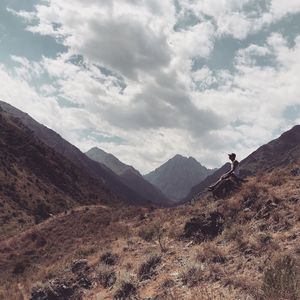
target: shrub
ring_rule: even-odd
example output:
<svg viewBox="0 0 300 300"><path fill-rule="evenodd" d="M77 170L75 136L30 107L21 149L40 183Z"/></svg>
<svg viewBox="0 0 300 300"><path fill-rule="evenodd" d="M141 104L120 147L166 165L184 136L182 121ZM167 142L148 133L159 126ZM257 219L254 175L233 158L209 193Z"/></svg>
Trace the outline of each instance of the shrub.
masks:
<svg viewBox="0 0 300 300"><path fill-rule="evenodd" d="M193 287L198 285L201 281L203 272L202 271L199 267L195 266L193 266L183 271L180 276L181 280L183 284L189 287Z"/></svg>
<svg viewBox="0 0 300 300"><path fill-rule="evenodd" d="M142 227L138 233L139 237L148 242L150 242L154 240L158 239L160 232L160 227L157 225L148 225L150 226L146 226Z"/></svg>
<svg viewBox="0 0 300 300"><path fill-rule="evenodd" d="M150 279L154 274L155 276L155 270L159 263L160 265L161 261L161 257L156 255L152 256L146 261L146 262L141 265L138 272L138 276L141 281L144 280Z"/></svg>
<svg viewBox="0 0 300 300"><path fill-rule="evenodd" d="M117 262L119 258L118 255L114 254L110 252L107 252L103 254L100 258L100 262L107 265L115 265Z"/></svg>
<svg viewBox="0 0 300 300"><path fill-rule="evenodd" d="M122 282L118 290L115 292L114 296L114 300L121 300L130 299L130 297L135 295L137 291L137 289L134 284L133 284L130 282Z"/></svg>
<svg viewBox="0 0 300 300"><path fill-rule="evenodd" d="M275 261L274 265L265 271L263 279L263 283L262 287L263 295L264 299L288 299L295 300L300 298L300 283L299 276L295 260L291 256L287 255L282 257Z"/></svg>
<svg viewBox="0 0 300 300"><path fill-rule="evenodd" d="M179 276L179 277L182 282L182 284L187 286L188 287L194 287L200 284L200 283L203 279L203 273L201 264L197 263L198 262L194 259L189 259L191 260L187 260L184 266L184 268L181 272Z"/></svg>
<svg viewBox="0 0 300 300"><path fill-rule="evenodd" d="M115 283L117 278L116 275L116 274L110 267L104 266L99 266L97 272L97 277L99 281L99 282L104 288L108 288L112 287Z"/></svg>

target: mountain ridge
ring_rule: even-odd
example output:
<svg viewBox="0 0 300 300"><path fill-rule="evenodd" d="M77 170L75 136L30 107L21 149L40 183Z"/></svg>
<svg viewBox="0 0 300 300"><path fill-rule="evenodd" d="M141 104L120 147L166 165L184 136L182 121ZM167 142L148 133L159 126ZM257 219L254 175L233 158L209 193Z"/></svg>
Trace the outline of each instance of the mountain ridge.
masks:
<svg viewBox="0 0 300 300"><path fill-rule="evenodd" d="M111 154L104 151L104 150L94 147L85 153L88 157L98 162L103 164L117 174L127 186L139 194L144 195L147 199L155 204L165 205L167 206L173 204L159 189L149 182L133 167L123 163L118 158Z"/></svg>
<svg viewBox="0 0 300 300"><path fill-rule="evenodd" d="M160 190L170 198L176 201L180 201L184 197L187 195L193 185L197 182L201 181L211 174L212 170L210 170L200 164L195 158L191 157L185 157L177 153L176 155L160 166L153 171L145 175L144 174L144 178L160 189Z"/></svg>
<svg viewBox="0 0 300 300"><path fill-rule="evenodd" d="M87 170L88 174L106 185L121 199L130 204L139 205L149 204L149 200L142 195L135 192L124 183L121 178L105 166L90 159L76 147L62 138L59 134L33 119L29 114L25 113L9 104L0 100L0 105L4 111L21 120L22 123L30 129L33 133L37 137L48 146L64 156L82 168Z"/></svg>

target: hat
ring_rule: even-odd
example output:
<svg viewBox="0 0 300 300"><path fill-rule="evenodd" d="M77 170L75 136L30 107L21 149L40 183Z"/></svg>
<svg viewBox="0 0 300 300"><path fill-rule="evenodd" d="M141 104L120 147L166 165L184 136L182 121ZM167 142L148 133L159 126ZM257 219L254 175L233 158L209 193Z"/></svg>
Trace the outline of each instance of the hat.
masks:
<svg viewBox="0 0 300 300"><path fill-rule="evenodd" d="M236 154L235 153L232 153L228 154L229 158L233 157L234 159L236 156Z"/></svg>

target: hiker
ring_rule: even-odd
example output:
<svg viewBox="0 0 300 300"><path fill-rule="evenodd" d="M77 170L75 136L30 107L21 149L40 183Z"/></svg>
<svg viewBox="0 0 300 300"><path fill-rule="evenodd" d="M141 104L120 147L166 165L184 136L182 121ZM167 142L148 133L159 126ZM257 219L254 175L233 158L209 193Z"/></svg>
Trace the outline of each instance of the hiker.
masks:
<svg viewBox="0 0 300 300"><path fill-rule="evenodd" d="M234 153L230 153L232 154L228 154L229 158L231 161L231 167L230 171L222 175L218 181L214 184L208 187L209 192L210 191L213 191L217 185L226 179L231 178L237 183L243 182L243 178L242 180L239 176L239 163L236 159L236 154Z"/></svg>

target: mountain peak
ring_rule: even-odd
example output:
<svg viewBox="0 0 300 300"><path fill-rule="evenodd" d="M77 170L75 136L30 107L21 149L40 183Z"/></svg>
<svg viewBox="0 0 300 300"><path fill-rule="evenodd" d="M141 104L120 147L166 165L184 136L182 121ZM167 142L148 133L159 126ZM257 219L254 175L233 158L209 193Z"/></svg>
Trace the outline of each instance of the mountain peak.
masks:
<svg viewBox="0 0 300 300"><path fill-rule="evenodd" d="M187 157L177 154L162 165L149 174L145 175L145 178L161 190L165 194L172 199L176 200L176 201L180 200L186 196L190 190L192 186L206 178L212 171L201 165L195 158L191 157Z"/></svg>

